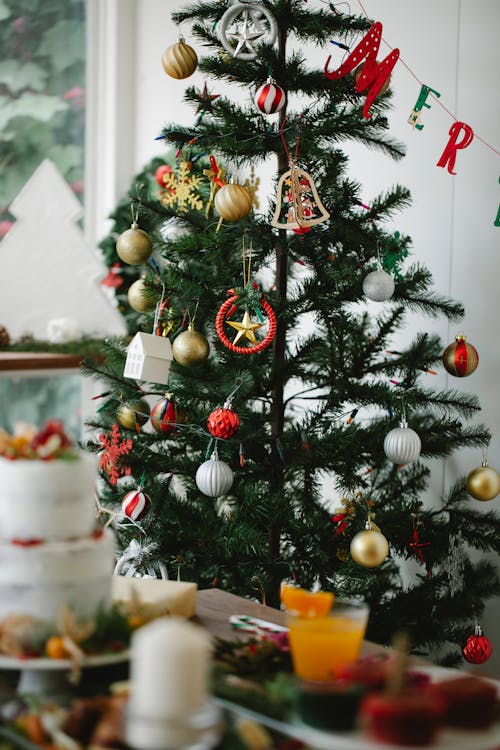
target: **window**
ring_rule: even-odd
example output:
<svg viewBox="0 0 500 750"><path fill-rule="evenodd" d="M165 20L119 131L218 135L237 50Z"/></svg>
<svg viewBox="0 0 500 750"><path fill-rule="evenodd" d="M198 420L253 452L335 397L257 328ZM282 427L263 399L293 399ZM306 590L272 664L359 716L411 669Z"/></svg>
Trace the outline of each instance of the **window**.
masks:
<svg viewBox="0 0 500 750"><path fill-rule="evenodd" d="M86 0L0 0L0 128L2 147L0 178L0 237L10 229L12 217L8 212L9 204L44 158L51 158L79 198L83 201L85 115Z"/></svg>

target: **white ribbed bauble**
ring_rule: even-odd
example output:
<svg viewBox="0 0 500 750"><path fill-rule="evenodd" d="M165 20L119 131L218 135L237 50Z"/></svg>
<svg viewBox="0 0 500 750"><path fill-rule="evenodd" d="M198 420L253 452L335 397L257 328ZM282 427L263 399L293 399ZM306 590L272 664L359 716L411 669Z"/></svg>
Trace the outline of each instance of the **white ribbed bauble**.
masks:
<svg viewBox="0 0 500 750"><path fill-rule="evenodd" d="M418 459L421 451L421 440L417 432L407 426L407 422L403 420L399 428L392 429L386 436L384 442L384 451L388 459L396 464L408 464Z"/></svg>
<svg viewBox="0 0 500 750"><path fill-rule="evenodd" d="M209 460L200 465L196 473L195 481L199 490L204 494L210 497L218 497L227 493L230 489L233 483L234 476L232 470L229 465L224 462L219 460L215 451Z"/></svg>
<svg viewBox="0 0 500 750"><path fill-rule="evenodd" d="M363 285L363 291L366 297L373 301L380 302L388 300L393 295L395 288L395 283L393 277L382 269L379 269L368 274L364 280Z"/></svg>

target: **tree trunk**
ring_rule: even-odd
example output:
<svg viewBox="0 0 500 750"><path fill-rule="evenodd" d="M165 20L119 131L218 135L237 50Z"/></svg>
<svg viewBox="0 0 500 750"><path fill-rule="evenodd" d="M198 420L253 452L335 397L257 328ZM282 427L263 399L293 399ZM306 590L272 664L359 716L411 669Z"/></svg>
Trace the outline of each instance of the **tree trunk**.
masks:
<svg viewBox="0 0 500 750"><path fill-rule="evenodd" d="M273 350L271 406L270 416L272 443L272 468L271 489L273 493L281 493L284 488L284 475L282 459L277 445L282 436L284 425L284 393L285 379L284 375L286 348L287 320L286 311L288 276L288 256L285 230L280 230L275 246L276 250L275 283L278 305L277 327ZM269 606L279 606L279 590L283 572L276 563L280 553L281 527L277 524L272 524L269 529L268 546L270 568L266 590L266 601ZM286 46L286 29L280 29L278 36L278 53L281 61L284 65ZM284 148L279 148L277 155L278 174L283 174L289 166ZM281 113L285 117L286 109ZM277 196L277 200L281 201L281 196Z"/></svg>

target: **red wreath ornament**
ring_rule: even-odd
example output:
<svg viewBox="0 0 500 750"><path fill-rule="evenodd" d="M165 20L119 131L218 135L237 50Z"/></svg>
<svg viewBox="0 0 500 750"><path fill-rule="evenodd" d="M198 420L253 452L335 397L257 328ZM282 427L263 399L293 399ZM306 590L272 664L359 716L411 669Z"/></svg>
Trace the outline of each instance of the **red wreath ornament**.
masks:
<svg viewBox="0 0 500 750"><path fill-rule="evenodd" d="M224 328L224 323L227 316L231 316L237 308L238 296L232 288L228 293L230 296L222 305L217 314L215 324L217 334L224 346L233 352L246 355L257 353L265 349L272 341L276 333L277 323L274 311L269 303L262 297L259 304L268 319L269 325L268 332L264 339L256 344L243 347L235 345L230 340L225 333Z"/></svg>

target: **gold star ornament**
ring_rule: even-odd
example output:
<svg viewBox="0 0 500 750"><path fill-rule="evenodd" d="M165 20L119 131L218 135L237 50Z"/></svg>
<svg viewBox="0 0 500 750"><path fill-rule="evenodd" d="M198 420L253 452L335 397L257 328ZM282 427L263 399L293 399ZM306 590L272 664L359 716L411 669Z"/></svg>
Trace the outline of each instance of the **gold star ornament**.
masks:
<svg viewBox="0 0 500 750"><path fill-rule="evenodd" d="M265 325L265 323L256 323L252 322L249 311L246 310L241 322L226 321L226 323L238 331L236 336L233 341L233 345L237 345L239 341L245 338L253 344L258 343L254 332L256 331Z"/></svg>

